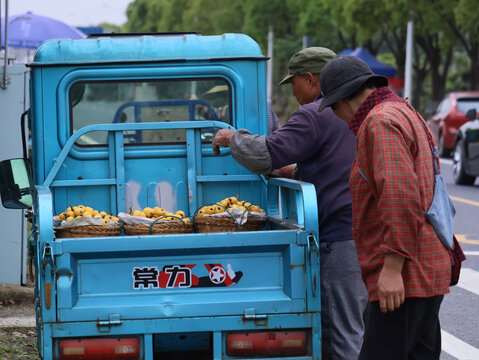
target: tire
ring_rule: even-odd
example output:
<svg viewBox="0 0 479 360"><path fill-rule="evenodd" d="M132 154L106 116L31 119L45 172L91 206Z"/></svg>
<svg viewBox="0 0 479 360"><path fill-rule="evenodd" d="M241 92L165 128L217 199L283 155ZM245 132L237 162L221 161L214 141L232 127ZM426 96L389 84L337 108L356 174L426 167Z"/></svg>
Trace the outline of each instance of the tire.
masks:
<svg viewBox="0 0 479 360"><path fill-rule="evenodd" d="M456 143L454 150L453 159L453 178L455 183L459 185L473 185L475 181L475 176L472 176L465 173L464 164L465 166L465 154L464 147L465 145L463 140L459 138Z"/></svg>
<svg viewBox="0 0 479 360"><path fill-rule="evenodd" d="M449 149L445 148L444 144L444 140L442 134L443 133L439 133L438 149L439 155L440 157L449 158L451 157L451 149Z"/></svg>

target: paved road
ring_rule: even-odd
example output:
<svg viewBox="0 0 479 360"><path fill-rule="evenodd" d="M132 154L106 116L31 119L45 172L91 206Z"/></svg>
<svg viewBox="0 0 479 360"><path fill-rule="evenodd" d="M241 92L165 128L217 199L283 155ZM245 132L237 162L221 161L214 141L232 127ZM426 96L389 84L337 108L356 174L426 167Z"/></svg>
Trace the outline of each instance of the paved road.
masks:
<svg viewBox="0 0 479 360"><path fill-rule="evenodd" d="M479 305L479 178L473 186L459 186L454 184L452 177L452 167L451 161L442 159L441 164L441 170L447 187L456 209L456 214L454 222L454 230L457 235L463 249L466 253L467 259L463 264L460 281L458 285L452 288L450 294L445 296L440 315L442 330L442 349L441 360L479 360L479 335L478 331Z"/></svg>

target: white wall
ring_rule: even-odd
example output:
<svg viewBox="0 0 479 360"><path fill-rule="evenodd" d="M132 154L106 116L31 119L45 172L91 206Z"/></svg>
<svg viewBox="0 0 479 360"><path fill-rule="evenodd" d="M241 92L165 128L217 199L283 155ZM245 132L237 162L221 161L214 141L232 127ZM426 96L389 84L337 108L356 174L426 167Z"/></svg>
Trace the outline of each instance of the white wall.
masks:
<svg viewBox="0 0 479 360"><path fill-rule="evenodd" d="M28 69L23 65L9 65L7 68L7 74L10 80L10 84L7 84L6 89L0 89L0 160L23 157L20 120L22 113L29 107L28 90ZM0 283L21 285L26 283L26 223L22 210L18 210L6 209L0 204ZM3 78L3 63L0 69L0 79Z"/></svg>

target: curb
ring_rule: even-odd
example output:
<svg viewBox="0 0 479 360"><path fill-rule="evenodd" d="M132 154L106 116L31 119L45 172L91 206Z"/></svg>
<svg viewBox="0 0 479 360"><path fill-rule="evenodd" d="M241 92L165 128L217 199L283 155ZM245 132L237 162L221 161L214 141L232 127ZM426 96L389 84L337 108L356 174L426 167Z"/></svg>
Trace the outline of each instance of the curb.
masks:
<svg viewBox="0 0 479 360"><path fill-rule="evenodd" d="M30 317L18 317L0 318L0 327L30 327L35 328L36 326L36 321L34 316Z"/></svg>

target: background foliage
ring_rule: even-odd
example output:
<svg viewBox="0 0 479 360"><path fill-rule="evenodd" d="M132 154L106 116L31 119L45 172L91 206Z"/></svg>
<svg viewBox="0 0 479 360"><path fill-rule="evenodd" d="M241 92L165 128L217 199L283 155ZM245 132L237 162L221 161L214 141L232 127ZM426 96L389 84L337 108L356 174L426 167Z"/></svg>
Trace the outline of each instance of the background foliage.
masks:
<svg viewBox="0 0 479 360"><path fill-rule="evenodd" d="M476 90L479 86L479 22L477 18L478 0L280 0L133 0L127 10L128 20L121 30L132 32L198 31L205 35L239 32L248 34L260 44L264 54L267 54L267 38L270 27L274 30L273 99L274 107L283 123L297 106L291 95L291 87L276 85L287 72L288 58L303 47L303 38L309 46L322 46L330 48L338 53L344 50L364 46L380 60L396 67L398 77L404 77L407 21L414 20L413 88L412 103L423 113L429 108L434 108L446 92L456 90Z"/></svg>

